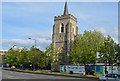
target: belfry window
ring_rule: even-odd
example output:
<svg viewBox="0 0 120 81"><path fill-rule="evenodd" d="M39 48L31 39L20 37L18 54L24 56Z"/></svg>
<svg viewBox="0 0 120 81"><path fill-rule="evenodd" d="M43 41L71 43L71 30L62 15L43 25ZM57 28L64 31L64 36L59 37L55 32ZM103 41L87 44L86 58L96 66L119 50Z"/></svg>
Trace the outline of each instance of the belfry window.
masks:
<svg viewBox="0 0 120 81"><path fill-rule="evenodd" d="M64 32L64 24L62 22L61 27L61 32Z"/></svg>
<svg viewBox="0 0 120 81"><path fill-rule="evenodd" d="M61 27L61 32L64 32L64 27Z"/></svg>

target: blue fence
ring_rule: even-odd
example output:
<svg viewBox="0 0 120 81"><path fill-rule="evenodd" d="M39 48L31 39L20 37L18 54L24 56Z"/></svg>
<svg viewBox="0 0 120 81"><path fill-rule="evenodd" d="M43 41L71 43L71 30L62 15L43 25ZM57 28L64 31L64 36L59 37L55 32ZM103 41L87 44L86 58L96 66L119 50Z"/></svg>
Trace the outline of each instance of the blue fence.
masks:
<svg viewBox="0 0 120 81"><path fill-rule="evenodd" d="M94 75L94 73L97 74L104 75L105 73L105 69L106 67L106 71L109 73L116 73L120 74L120 66L111 66L97 65L85 65L85 73L89 75ZM66 72L65 67L65 65L60 65L60 72Z"/></svg>

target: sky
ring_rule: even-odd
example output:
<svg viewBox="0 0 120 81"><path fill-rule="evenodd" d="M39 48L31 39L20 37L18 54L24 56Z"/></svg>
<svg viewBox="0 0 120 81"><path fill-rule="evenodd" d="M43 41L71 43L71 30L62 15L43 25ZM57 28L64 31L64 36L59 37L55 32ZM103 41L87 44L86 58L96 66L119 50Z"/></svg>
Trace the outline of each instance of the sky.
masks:
<svg viewBox="0 0 120 81"><path fill-rule="evenodd" d="M0 36L0 45L2 46L0 49L1 50L7 50L11 48L11 47L15 45L20 48L27 47L25 48L29 48L34 45L34 40L27 39L30 38L35 39L37 42L37 48L42 49L40 50L45 50L45 49L48 45L52 43L52 33L54 21L54 16L62 15L63 14L64 4L66 3L62 2L8 2L7 0L3 2L2 1L2 5L0 2L0 6L2 6L2 14L0 12L0 15L2 15L2 22L0 27L2 34L2 36ZM112 36L115 41L118 42L118 3L116 2L68 2L68 9L69 13L73 15L77 18L78 26L79 30L78 30L81 34L86 30L96 30L102 32L104 35L105 36L109 35Z"/></svg>

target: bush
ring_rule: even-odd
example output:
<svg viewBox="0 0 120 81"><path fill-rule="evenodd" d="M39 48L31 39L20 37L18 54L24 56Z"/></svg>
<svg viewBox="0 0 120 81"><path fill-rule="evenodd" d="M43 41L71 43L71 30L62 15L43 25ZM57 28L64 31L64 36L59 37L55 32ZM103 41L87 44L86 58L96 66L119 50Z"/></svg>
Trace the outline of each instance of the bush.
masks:
<svg viewBox="0 0 120 81"><path fill-rule="evenodd" d="M10 70L14 70L15 68L15 66L11 66Z"/></svg>

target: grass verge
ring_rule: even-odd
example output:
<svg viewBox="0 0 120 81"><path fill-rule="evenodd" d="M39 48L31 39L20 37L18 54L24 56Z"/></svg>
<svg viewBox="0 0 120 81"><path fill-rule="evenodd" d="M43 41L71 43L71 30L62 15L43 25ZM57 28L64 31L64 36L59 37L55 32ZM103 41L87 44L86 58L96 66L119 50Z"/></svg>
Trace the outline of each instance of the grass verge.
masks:
<svg viewBox="0 0 120 81"><path fill-rule="evenodd" d="M45 70L40 70L32 71L28 70L15 69L11 71L14 71L26 73L40 74L48 75L59 76L73 77L81 78L85 78L98 79L98 76L86 75L74 74L62 73L56 72L52 72ZM5 68L4 70L6 70ZM8 70L8 69L7 68L7 70Z"/></svg>

